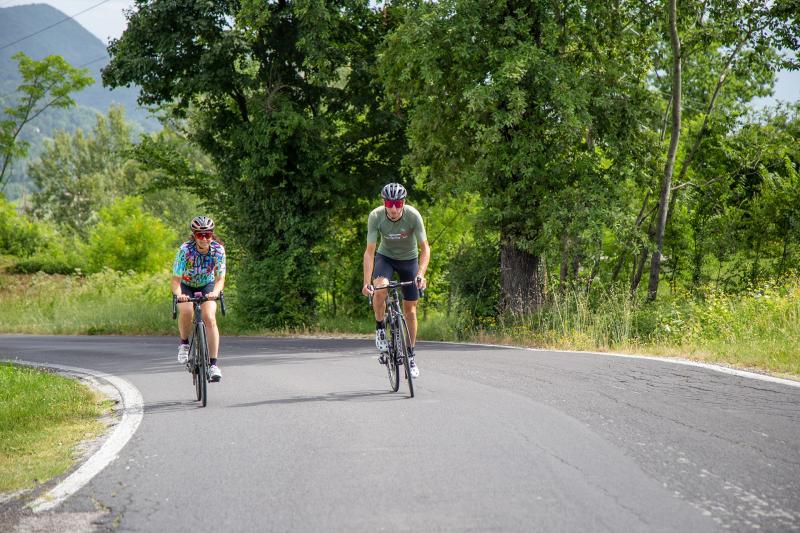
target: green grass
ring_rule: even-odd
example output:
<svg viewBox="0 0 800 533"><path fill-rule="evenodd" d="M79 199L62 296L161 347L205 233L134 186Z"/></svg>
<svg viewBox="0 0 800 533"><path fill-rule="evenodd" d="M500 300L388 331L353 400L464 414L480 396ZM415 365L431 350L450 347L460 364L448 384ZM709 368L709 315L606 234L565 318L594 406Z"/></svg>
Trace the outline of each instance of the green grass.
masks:
<svg viewBox="0 0 800 533"><path fill-rule="evenodd" d="M28 488L65 472L74 462L76 453L75 445L83 440L94 437L100 433L104 426L98 419L107 409L106 404L91 390L74 380L22 366L2 363L0 367L0 493Z"/></svg>

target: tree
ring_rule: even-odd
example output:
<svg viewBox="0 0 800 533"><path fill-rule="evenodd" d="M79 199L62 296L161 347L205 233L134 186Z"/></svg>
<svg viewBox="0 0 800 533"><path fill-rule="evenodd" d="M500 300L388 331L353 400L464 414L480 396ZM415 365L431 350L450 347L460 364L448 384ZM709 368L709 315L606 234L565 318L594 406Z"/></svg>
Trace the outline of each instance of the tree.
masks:
<svg viewBox="0 0 800 533"><path fill-rule="evenodd" d="M366 190L379 190L379 178L391 171L395 144L403 144L398 121L380 107L380 87L371 82L375 50L388 23L365 0L242 2L217 1L189 3L164 0L138 0L124 35L109 46L112 60L102 76L109 86L140 84L142 104L172 104L171 114L189 119L190 138L210 156L217 172L218 186L208 188L225 219L220 223L232 231L247 256L240 279L241 303L254 323L270 326L304 324L313 320L316 286L314 259L310 254L327 229L331 208L349 209Z"/></svg>
<svg viewBox="0 0 800 533"><path fill-rule="evenodd" d="M545 301L545 252L551 244L583 237L579 228L568 220L578 218L591 228L610 222L621 206L626 183L642 177L638 168L651 137L640 132L650 110L645 77L648 54L654 38L645 25L650 14L636 5L592 3L587 5L532 1L447 0L434 3L401 3L395 8L405 12L404 22L387 39L381 61L388 95L400 99L409 112L410 163L433 191L455 188L479 192L486 203L487 224L499 232L501 308L518 314ZM599 242L600 231L588 237Z"/></svg>
<svg viewBox="0 0 800 533"><path fill-rule="evenodd" d="M4 190L7 171L12 160L27 155L28 143L18 140L21 130L49 107L66 108L76 104L69 94L81 90L95 81L87 75L88 69L75 69L60 56L50 55L39 61L32 60L21 51L11 57L18 62L18 66L23 82L18 86L19 102L14 106L6 107L4 111L5 117L0 123L0 156L2 156L2 167L0 167L0 191Z"/></svg>
<svg viewBox="0 0 800 533"><path fill-rule="evenodd" d="M34 215L41 219L50 220L86 237L90 225L96 221L97 213L101 208L110 205L115 199L136 192L138 171L128 154L132 146L130 135L130 126L125 122L122 107L111 107L107 117L98 114L92 132L85 133L79 129L73 134L58 132L54 139L45 143L45 149L37 160L29 165L28 173L38 190L32 196L32 208Z"/></svg>
<svg viewBox="0 0 800 533"><path fill-rule="evenodd" d="M667 81L671 84L669 104L672 110L670 142L664 167L658 211L653 237L654 243L648 288L648 299L656 300L662 259L663 242L670 208L673 178L676 153L682 148L683 155L678 172L676 188L682 186L699 149L727 86L732 86L730 99L746 101L754 96L762 94L771 86L775 71L780 67L799 68L797 61L778 53L779 49L800 50L800 31L797 24L797 2L789 0L766 3L760 0L742 2L731 0L682 5L680 11L675 0L670 0L667 11L672 59L671 75ZM681 121L684 106L682 77L687 65L706 67L695 69L695 78L706 78L705 83L695 83L695 103L704 101L702 119L688 146L679 146Z"/></svg>

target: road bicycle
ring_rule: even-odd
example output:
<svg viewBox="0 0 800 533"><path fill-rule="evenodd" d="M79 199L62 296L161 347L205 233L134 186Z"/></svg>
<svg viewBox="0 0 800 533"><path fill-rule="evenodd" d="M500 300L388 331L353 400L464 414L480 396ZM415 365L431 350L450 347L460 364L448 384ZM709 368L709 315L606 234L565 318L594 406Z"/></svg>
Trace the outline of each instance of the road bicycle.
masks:
<svg viewBox="0 0 800 533"><path fill-rule="evenodd" d="M410 369L409 351L411 347L411 343L405 318L401 308L401 299L398 293L398 288L417 283L413 281L401 282L391 281L384 287L373 287L373 291L382 290L388 290L388 296L386 302L386 312L385 316L387 340L389 351L384 357L384 365L386 366L391 389L394 393L399 390L400 367L404 367L404 372L408 385L410 397L414 397L414 389L413 380ZM372 307L372 294L368 299ZM424 291L420 290L421 297Z"/></svg>
<svg viewBox="0 0 800 533"><path fill-rule="evenodd" d="M202 319L201 306L204 302L212 300L201 292L195 292L193 297L189 297L187 301L193 303L193 326L189 344L189 358L186 364L187 369L191 374L196 393L196 399L201 402L202 408L207 406L207 385L209 381L209 358L207 338L205 325ZM173 294L172 303L172 318L175 319L177 315L177 297ZM226 310L223 293L220 293L219 298L221 312L224 317Z"/></svg>

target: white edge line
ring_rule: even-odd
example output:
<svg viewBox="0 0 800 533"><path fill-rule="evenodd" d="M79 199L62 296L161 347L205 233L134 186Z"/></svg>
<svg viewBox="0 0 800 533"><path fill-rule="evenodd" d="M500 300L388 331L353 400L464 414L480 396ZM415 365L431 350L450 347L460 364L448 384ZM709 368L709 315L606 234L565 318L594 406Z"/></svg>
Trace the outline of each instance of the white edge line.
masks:
<svg viewBox="0 0 800 533"><path fill-rule="evenodd" d="M522 350L538 352L550 352L555 353L595 355L633 359L643 359L681 365L698 367L732 375L795 387L800 387L800 382L796 381L748 371L736 369L720 365L695 361L687 359L644 355L613 353L613 352L573 351L556 349L517 347L519 346L439 341L424 341L420 341L427 343L463 345Z"/></svg>
<svg viewBox="0 0 800 533"><path fill-rule="evenodd" d="M75 373L88 375L110 383L119 393L122 400L122 417L111 435L93 455L54 488L34 501L27 505L36 513L52 509L79 490L116 458L118 454L136 431L143 417L143 399L139 390L127 381L119 377L89 369L46 363L40 363L17 360L3 360L7 362L42 368L50 368Z"/></svg>

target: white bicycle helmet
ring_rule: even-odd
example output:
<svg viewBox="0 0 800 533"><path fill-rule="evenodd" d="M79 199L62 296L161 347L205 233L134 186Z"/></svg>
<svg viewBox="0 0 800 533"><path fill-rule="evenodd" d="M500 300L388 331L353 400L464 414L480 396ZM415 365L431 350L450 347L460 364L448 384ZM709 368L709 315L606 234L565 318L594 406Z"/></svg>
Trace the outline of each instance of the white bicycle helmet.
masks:
<svg viewBox="0 0 800 533"><path fill-rule="evenodd" d="M214 222L211 218L204 216L198 216L192 219L190 226L192 232L213 231L215 226Z"/></svg>
<svg viewBox="0 0 800 533"><path fill-rule="evenodd" d="M389 183L382 188L381 195L384 200L400 200L406 198L407 192L405 188L401 184L397 183Z"/></svg>

